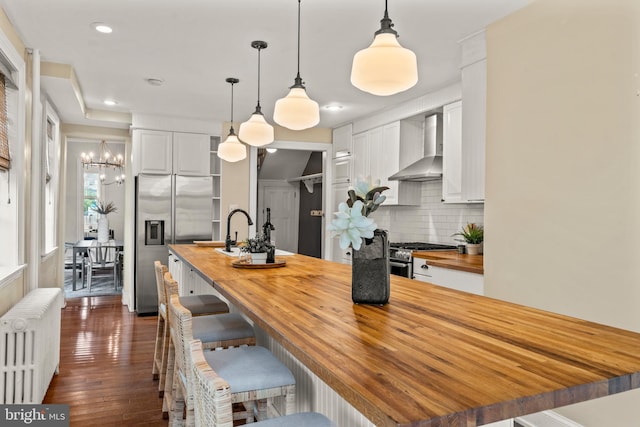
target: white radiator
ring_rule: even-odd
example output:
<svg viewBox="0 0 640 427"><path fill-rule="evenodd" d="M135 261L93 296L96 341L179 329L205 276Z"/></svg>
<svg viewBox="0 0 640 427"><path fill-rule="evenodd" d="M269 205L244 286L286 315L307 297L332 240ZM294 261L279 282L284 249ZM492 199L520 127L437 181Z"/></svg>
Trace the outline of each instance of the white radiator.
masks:
<svg viewBox="0 0 640 427"><path fill-rule="evenodd" d="M37 404L42 403L52 377L57 372L60 358L60 337L61 311L64 301L62 290L58 288L38 288L30 292L5 314L0 319L0 404Z"/></svg>

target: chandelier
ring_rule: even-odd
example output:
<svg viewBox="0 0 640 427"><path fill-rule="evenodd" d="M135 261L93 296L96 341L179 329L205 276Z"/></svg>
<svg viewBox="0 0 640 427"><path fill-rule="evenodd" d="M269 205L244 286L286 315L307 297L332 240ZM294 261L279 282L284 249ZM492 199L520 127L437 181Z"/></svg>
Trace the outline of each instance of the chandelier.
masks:
<svg viewBox="0 0 640 427"><path fill-rule="evenodd" d="M97 168L99 172L99 178L102 184L107 185L116 184L121 185L125 179L124 168L124 157L120 154L114 156L105 140L100 142L98 158L93 152L85 153L81 153L81 160L83 167L88 169L93 168ZM114 182L106 182L106 172L109 168L113 169L116 173Z"/></svg>

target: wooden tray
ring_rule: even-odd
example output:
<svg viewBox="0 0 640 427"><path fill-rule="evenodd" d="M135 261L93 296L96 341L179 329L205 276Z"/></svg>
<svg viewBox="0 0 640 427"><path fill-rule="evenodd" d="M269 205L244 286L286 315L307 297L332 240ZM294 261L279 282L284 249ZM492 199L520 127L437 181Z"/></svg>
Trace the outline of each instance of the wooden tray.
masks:
<svg viewBox="0 0 640 427"><path fill-rule="evenodd" d="M225 246L225 242L221 241L194 241L194 244L201 247L223 247Z"/></svg>
<svg viewBox="0 0 640 427"><path fill-rule="evenodd" d="M237 268L256 269L261 269L274 268L283 267L286 265L286 261L282 260L277 260L273 263L261 264L253 264L249 262L242 260L236 260L231 263L233 267Z"/></svg>

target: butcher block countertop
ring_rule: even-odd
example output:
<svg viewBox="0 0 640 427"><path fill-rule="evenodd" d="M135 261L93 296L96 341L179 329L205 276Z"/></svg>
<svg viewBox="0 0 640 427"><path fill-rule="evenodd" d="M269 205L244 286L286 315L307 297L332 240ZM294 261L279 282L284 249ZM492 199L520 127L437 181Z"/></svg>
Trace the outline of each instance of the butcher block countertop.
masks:
<svg viewBox="0 0 640 427"><path fill-rule="evenodd" d="M415 258L425 259L429 265L481 274L484 274L483 265L483 255L474 255L460 254L456 251L451 251L421 251L413 252L414 259Z"/></svg>
<svg viewBox="0 0 640 427"><path fill-rule="evenodd" d="M223 295L346 400L378 426L426 426L471 427L626 391L640 387L640 334L391 275L391 300L384 306L354 305L351 300L351 266L299 255L280 257L287 262L286 267L269 269L240 269L232 267L233 258L217 253L213 248L174 244L170 250L193 268Z"/></svg>

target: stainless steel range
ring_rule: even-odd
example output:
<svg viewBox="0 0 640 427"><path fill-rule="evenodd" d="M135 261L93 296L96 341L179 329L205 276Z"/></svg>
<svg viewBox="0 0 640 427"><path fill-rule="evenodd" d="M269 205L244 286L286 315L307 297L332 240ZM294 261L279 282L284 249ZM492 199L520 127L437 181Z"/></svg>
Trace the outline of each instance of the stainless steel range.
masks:
<svg viewBox="0 0 640 427"><path fill-rule="evenodd" d="M413 252L418 251L432 251L455 250L457 246L420 242L392 242L390 245L390 261L391 273L405 277L412 278L413 276L412 266L413 258Z"/></svg>

